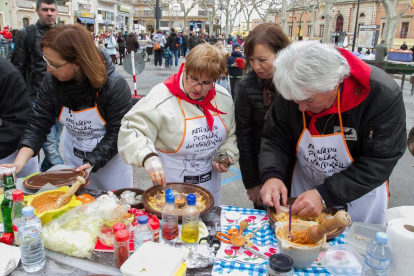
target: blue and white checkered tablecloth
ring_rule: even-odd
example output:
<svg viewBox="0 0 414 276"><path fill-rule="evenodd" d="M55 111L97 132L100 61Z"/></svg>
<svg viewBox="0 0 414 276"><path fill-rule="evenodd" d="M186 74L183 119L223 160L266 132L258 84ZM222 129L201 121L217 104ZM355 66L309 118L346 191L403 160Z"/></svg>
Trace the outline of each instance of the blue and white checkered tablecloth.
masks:
<svg viewBox="0 0 414 276"><path fill-rule="evenodd" d="M239 221L229 221L224 216L226 212L235 211L242 215L241 220L248 220L248 226L244 233L248 234L256 230L255 235L251 240L255 249L266 255L270 256L278 252L279 250L274 232L270 226L266 211L230 206L221 206L222 210L221 217L221 231L225 232L229 229L234 228L238 228ZM216 260L212 270L212 276L223 275L258 276L265 276L267 273L266 266L268 262L241 248L228 244L221 243L222 245L217 253ZM310 268L301 270L295 270L295 275L299 276L324 275L331 275L322 265L317 259ZM328 242L330 245L345 244L345 233Z"/></svg>

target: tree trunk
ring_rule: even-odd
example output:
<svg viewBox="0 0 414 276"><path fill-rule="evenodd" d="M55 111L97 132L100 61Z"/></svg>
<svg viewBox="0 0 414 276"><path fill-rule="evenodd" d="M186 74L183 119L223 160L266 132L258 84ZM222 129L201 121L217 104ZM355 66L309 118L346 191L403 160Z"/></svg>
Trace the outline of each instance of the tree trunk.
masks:
<svg viewBox="0 0 414 276"><path fill-rule="evenodd" d="M324 29L323 38L322 42L328 44L330 40L330 27L332 19L332 11L331 13L332 6L332 2L330 1L326 1L325 3L324 14L325 20L324 25Z"/></svg>
<svg viewBox="0 0 414 276"><path fill-rule="evenodd" d="M288 35L287 28L286 12L287 10L287 0L283 0L282 2L281 13L281 23L280 25L283 31ZM292 30L293 32L293 29Z"/></svg>

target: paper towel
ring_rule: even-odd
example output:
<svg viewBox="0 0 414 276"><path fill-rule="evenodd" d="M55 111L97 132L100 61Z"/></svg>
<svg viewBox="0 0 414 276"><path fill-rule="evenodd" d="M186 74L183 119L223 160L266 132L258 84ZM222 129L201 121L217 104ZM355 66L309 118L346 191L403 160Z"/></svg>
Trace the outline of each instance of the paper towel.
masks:
<svg viewBox="0 0 414 276"><path fill-rule="evenodd" d="M396 207L385 210L385 219L387 223L388 224L392 219L401 218L405 218L409 219L414 220L414 206L399 206L401 207Z"/></svg>
<svg viewBox="0 0 414 276"><path fill-rule="evenodd" d="M414 221L406 218L398 218L390 221L386 232L389 236L389 240L388 243L392 253L392 257L389 270L388 275L413 275L414 267Z"/></svg>

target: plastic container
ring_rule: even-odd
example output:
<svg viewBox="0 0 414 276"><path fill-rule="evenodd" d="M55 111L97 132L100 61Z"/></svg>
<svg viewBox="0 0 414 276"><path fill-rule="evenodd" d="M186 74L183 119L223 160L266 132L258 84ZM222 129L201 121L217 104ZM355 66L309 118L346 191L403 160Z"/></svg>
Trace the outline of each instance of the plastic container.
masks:
<svg viewBox="0 0 414 276"><path fill-rule="evenodd" d="M116 267L119 268L124 264L129 257L130 249L129 251L129 246L130 232L124 229L122 229L115 232L114 254L115 255Z"/></svg>
<svg viewBox="0 0 414 276"><path fill-rule="evenodd" d="M194 243L198 242L199 234L199 213L200 213L199 209L196 205L196 196L190 192L187 197L187 205L183 208L182 215L182 225L181 238L183 242L188 243Z"/></svg>
<svg viewBox="0 0 414 276"><path fill-rule="evenodd" d="M110 220L105 220L100 232L98 232L98 237L102 244L108 247L113 247L114 245L114 235L115 231L114 231L113 227L118 224L122 224L125 225L125 229L130 232L131 235L132 233L132 225L130 221L125 219L112 219Z"/></svg>
<svg viewBox="0 0 414 276"><path fill-rule="evenodd" d="M352 249L353 248L346 244L338 244L330 247L328 251L323 252L319 255L318 259L331 275L337 276L341 275L354 276L360 275L362 268L363 260L362 256Z"/></svg>
<svg viewBox="0 0 414 276"><path fill-rule="evenodd" d="M34 214L34 210L32 206L22 208L22 216L21 220L18 225L19 232L20 248L22 264L25 271L29 273L31 272L35 272L43 268L45 264L45 253L43 243L41 236L42 225L40 219Z"/></svg>
<svg viewBox="0 0 414 276"><path fill-rule="evenodd" d="M13 204L11 216L13 227L13 231L15 239L14 241L16 246L20 244L18 237L18 225L21 219L22 215L22 210L25 206L26 208L26 203L24 202L24 198L23 191L21 190L16 190L12 192L13 202Z"/></svg>
<svg viewBox="0 0 414 276"><path fill-rule="evenodd" d="M284 254L273 254L269 259L267 267L267 276L293 276L294 274L293 264L293 260L288 256Z"/></svg>
<svg viewBox="0 0 414 276"><path fill-rule="evenodd" d="M175 203L175 196L169 193L166 197L166 202L163 207L161 211L162 215L162 236L163 240L173 241L177 239L179 234L178 221L178 208L176 204Z"/></svg>
<svg viewBox="0 0 414 276"><path fill-rule="evenodd" d="M387 271L388 271L391 259L391 251L387 244L388 240L388 235L383 232L377 232L375 240L370 243L367 248L364 260L364 265L362 271L361 276L383 276L387 275Z"/></svg>
<svg viewBox="0 0 414 276"><path fill-rule="evenodd" d="M138 218L138 223L139 223L136 227L134 231L134 249L135 251L139 249L143 244L150 241L152 242L153 240L153 235L152 230L149 224L148 223L148 217L144 215L139 217Z"/></svg>
<svg viewBox="0 0 414 276"><path fill-rule="evenodd" d="M185 276L186 268L183 264L185 253L181 249L153 242L145 242L139 249L135 251L121 267L122 276L134 276L139 275L138 271L143 271L142 274L148 276Z"/></svg>
<svg viewBox="0 0 414 276"><path fill-rule="evenodd" d="M370 224L358 222L354 222L351 226L346 236L346 240L348 245L353 248L356 252L362 255L365 255L366 249L369 243L374 240L377 232L386 232L387 226L382 225Z"/></svg>

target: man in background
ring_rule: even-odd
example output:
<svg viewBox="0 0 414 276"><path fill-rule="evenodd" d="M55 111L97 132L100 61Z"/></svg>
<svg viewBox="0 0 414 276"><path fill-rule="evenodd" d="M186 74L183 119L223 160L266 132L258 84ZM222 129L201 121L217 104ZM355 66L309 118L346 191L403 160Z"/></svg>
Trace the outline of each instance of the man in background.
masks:
<svg viewBox="0 0 414 276"><path fill-rule="evenodd" d="M388 54L388 48L386 44L385 46L385 40L381 40L380 44L376 45L375 49L376 49L375 57L375 61L378 62L383 62L385 58Z"/></svg>
<svg viewBox="0 0 414 276"><path fill-rule="evenodd" d="M11 61L25 79L30 93L32 104L34 104L38 91L42 83L47 67L46 63L43 58L43 51L39 44L47 31L55 26L58 12L57 4L55 0L37 0L36 5L36 12L39 17L38 21L34 24L24 27L18 31L14 40L14 50L11 57ZM43 149L45 157L41 165L40 171L44 172L51 167L60 164L64 164L59 152L60 137L62 130L62 126L56 119L56 124L52 128L50 133L47 137L47 141L43 145Z"/></svg>

